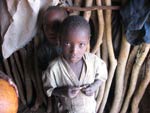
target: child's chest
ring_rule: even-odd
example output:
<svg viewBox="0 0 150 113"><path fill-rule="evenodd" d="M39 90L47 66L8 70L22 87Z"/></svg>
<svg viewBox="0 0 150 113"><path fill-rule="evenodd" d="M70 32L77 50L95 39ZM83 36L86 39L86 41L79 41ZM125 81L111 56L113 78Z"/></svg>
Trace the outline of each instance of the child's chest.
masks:
<svg viewBox="0 0 150 113"><path fill-rule="evenodd" d="M83 64L80 63L76 65L70 65L71 68L73 73L74 73L74 74L78 79L79 80L81 75Z"/></svg>

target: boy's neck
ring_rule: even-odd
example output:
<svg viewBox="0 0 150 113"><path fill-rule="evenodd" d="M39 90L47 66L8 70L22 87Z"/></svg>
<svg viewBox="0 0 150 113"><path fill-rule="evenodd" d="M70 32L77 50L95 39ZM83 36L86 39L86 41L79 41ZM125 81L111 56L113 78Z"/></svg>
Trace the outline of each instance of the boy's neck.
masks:
<svg viewBox="0 0 150 113"><path fill-rule="evenodd" d="M81 59L77 62L73 63L74 62L68 62L69 65L75 66L82 62L83 60L83 58Z"/></svg>
<svg viewBox="0 0 150 113"><path fill-rule="evenodd" d="M68 63L73 71L79 80L82 70L83 64L83 57L82 59L77 62L78 63Z"/></svg>

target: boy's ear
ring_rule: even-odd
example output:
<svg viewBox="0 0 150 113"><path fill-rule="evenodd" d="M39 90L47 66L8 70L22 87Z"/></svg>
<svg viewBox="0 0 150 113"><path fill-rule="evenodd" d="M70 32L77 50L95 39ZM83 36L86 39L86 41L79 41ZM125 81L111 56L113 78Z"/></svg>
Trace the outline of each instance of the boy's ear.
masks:
<svg viewBox="0 0 150 113"><path fill-rule="evenodd" d="M86 52L90 52L90 43L88 43L86 48Z"/></svg>

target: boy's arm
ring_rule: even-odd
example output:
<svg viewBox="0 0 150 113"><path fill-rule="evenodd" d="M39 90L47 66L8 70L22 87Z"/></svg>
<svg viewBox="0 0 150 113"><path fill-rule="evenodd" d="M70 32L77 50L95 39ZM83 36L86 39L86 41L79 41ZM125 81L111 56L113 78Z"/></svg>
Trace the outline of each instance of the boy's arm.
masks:
<svg viewBox="0 0 150 113"><path fill-rule="evenodd" d="M90 96L94 94L98 89L101 85L102 83L103 82L99 79L96 79L93 83L89 85L85 88L82 89L82 91L85 95Z"/></svg>
<svg viewBox="0 0 150 113"><path fill-rule="evenodd" d="M102 82L100 79L96 79L91 85L93 88L94 90L95 88L95 91L101 86Z"/></svg>
<svg viewBox="0 0 150 113"><path fill-rule="evenodd" d="M78 87L62 86L64 87L58 87L53 90L52 95L54 95L60 97L67 97L72 98L76 97L80 90L80 88Z"/></svg>

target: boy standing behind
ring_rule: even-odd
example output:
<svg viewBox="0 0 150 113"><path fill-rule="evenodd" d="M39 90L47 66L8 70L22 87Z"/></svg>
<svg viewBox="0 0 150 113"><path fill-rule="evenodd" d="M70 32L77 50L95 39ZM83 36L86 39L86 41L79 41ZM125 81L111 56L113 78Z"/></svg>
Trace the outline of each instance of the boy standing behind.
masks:
<svg viewBox="0 0 150 113"><path fill-rule="evenodd" d="M59 35L60 25L61 23L68 15L67 11L62 8L58 6L50 6L44 13L44 15L42 17L42 25L40 29L41 32L38 33L41 33L37 36L41 35L40 36L38 41L40 42L36 45L37 47L36 51L37 49L35 56L36 54L38 65L39 75L42 75L43 71L45 71L49 63L50 62L54 59L59 55L61 50L60 51L59 44L60 44L59 39ZM42 93L41 95L38 86L39 85L37 82L37 86L35 83L35 86L37 91L38 97L36 98L35 105L30 109L33 111L39 110L38 109L41 104L42 104L43 100ZM49 106L49 98L48 100L47 113L49 113L53 107ZM31 52L31 56L33 56L32 54ZM38 76L37 78L39 78ZM38 79L37 80L38 82Z"/></svg>
<svg viewBox="0 0 150 113"><path fill-rule="evenodd" d="M107 77L107 71L106 64L100 58L95 55L90 53L86 53L86 49L88 44L90 40L90 28L89 24L85 19L80 16L70 16L63 21L61 30L60 35L61 39L62 55L49 64L49 65L42 78L44 87L46 92L47 96L50 97L53 95L59 98L62 106L62 110L60 113L62 112L67 113L96 113L96 102L94 96L95 93L101 85L102 83L106 81Z"/></svg>

